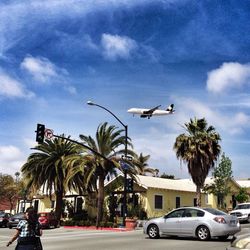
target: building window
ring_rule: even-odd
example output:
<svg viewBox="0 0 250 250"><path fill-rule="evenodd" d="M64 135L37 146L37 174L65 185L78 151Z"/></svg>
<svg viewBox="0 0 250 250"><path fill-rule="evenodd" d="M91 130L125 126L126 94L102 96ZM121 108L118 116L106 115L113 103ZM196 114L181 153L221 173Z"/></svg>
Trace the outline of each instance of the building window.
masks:
<svg viewBox="0 0 250 250"><path fill-rule="evenodd" d="M197 198L194 198L193 201L193 206L196 207L197 207Z"/></svg>
<svg viewBox="0 0 250 250"><path fill-rule="evenodd" d="M163 196L161 195L155 195L155 209L163 209Z"/></svg>
<svg viewBox="0 0 250 250"><path fill-rule="evenodd" d="M176 197L176 208L179 208L180 206L180 197Z"/></svg>

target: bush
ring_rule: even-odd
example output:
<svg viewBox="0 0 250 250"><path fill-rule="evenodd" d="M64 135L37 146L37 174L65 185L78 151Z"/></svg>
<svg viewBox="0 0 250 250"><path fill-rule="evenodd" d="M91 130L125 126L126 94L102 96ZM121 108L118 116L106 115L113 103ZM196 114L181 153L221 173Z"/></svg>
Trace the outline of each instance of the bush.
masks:
<svg viewBox="0 0 250 250"><path fill-rule="evenodd" d="M91 226L95 224L88 220L79 220L81 221L77 221L74 223L78 226Z"/></svg>
<svg viewBox="0 0 250 250"><path fill-rule="evenodd" d="M104 221L100 222L100 227L106 227L110 228L114 227L114 223L112 222L111 222Z"/></svg>
<svg viewBox="0 0 250 250"><path fill-rule="evenodd" d="M86 210L83 210L82 212L74 214L72 218L72 220L76 221L87 220L88 218L88 214Z"/></svg>

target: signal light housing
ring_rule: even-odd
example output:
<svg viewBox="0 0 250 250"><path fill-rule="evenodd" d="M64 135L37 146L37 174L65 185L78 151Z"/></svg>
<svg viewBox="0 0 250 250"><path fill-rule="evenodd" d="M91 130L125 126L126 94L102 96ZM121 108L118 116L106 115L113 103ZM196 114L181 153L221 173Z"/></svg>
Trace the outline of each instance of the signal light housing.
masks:
<svg viewBox="0 0 250 250"><path fill-rule="evenodd" d="M43 143L44 139L45 129L45 125L41 124L37 124L36 137L36 142L41 143Z"/></svg>

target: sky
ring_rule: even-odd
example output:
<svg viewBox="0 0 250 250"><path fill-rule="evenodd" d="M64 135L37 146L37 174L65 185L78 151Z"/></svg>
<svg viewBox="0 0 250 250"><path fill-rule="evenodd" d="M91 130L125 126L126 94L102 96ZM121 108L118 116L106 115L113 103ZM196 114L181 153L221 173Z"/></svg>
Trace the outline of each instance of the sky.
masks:
<svg viewBox="0 0 250 250"><path fill-rule="evenodd" d="M0 173L13 174L21 169L35 145L35 132L37 123L43 124L57 135L64 134L79 141L79 134L94 136L98 126L105 121L122 129L123 127L112 115L100 108L86 104L90 100L111 110L128 128L128 135L131 139L136 152L150 155L149 166L160 170L160 174L164 173L173 175L177 178L189 178L187 167L177 159L173 147L176 137L185 132L183 125L195 118L205 118L221 136L221 150L231 159L234 178L250 178L250 37L249 33L250 17L250 0L240 0L195 1L187 0L42 0L1 0L0 6ZM152 108L158 105L165 109L171 102L175 104L175 112L172 116L153 117L147 120L126 112L130 108Z"/></svg>

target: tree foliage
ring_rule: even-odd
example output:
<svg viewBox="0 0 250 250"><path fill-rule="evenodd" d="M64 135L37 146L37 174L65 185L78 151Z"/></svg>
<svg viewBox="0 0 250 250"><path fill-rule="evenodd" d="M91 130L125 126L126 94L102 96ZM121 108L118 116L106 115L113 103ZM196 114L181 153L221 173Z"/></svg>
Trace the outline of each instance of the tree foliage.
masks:
<svg viewBox="0 0 250 250"><path fill-rule="evenodd" d="M248 192L247 194L247 189L243 187L241 187L238 194L235 196L236 201L239 201L237 202L242 203L248 201L249 197Z"/></svg>
<svg viewBox="0 0 250 250"><path fill-rule="evenodd" d="M173 175L169 175L164 172L160 177L160 178L171 179L175 179L175 176Z"/></svg>
<svg viewBox="0 0 250 250"><path fill-rule="evenodd" d="M142 175L148 175L146 174L156 175L156 169L149 166L148 161L150 157L150 155L145 155L144 157L143 153L140 153L138 156L135 152L133 160L133 164L136 169L137 174Z"/></svg>
<svg viewBox="0 0 250 250"><path fill-rule="evenodd" d="M12 176L8 174L4 174L0 173L0 202L3 201L8 202L10 206L10 210L14 210L14 206L18 198L19 197L21 196L23 181L18 179L15 180Z"/></svg>
<svg viewBox="0 0 250 250"><path fill-rule="evenodd" d="M232 176L232 163L230 159L223 152L220 162L218 166L214 168L213 174L212 174L214 179L214 183L210 185L206 185L204 189L204 190L217 196L218 198L218 205L219 207L224 209L225 208L225 204L224 202L225 198L230 191L229 182L231 180Z"/></svg>
<svg viewBox="0 0 250 250"><path fill-rule="evenodd" d="M178 136L174 144L174 149L176 153L177 158L186 163L190 174L192 179L196 186L197 200L197 206L201 206L201 190L204 186L205 180L211 168L213 168L218 157L220 153L220 147L219 143L220 139L220 135L216 132L214 126L208 126L207 122L205 118L199 119L190 119L190 123L185 123L184 126L186 132Z"/></svg>
<svg viewBox="0 0 250 250"><path fill-rule="evenodd" d="M122 146L125 142L125 136L121 133L125 130L119 129L113 125L109 126L107 122L99 125L94 138L90 136L80 135L80 138L85 145L86 145L107 158L107 160L103 159L98 155L89 150L87 150L82 146L82 154L74 155L68 158L67 163L72 168L79 166L82 166L82 170L84 175L84 182L86 187L93 186L98 186L97 191L97 213L96 226L99 226L101 221L102 221L104 209L104 182L105 180L117 175L118 170L122 172L124 171L119 163L122 155L124 154L124 150ZM128 137L128 146L133 147ZM132 174L132 167L127 172Z"/></svg>
<svg viewBox="0 0 250 250"><path fill-rule="evenodd" d="M42 188L50 195L55 191L56 199L56 205L55 212L58 219L62 218L61 217L63 204L63 196L67 190L74 190L81 193L83 185L81 172L74 173L73 178L72 175L71 170L65 163L68 156L77 153L77 148L75 144L63 138L54 138L51 140L47 140L43 143L38 145L32 149L37 152L32 153L28 158L26 163L23 165L21 170L23 174L27 181L27 188L29 191L32 187L33 189L38 190Z"/></svg>

